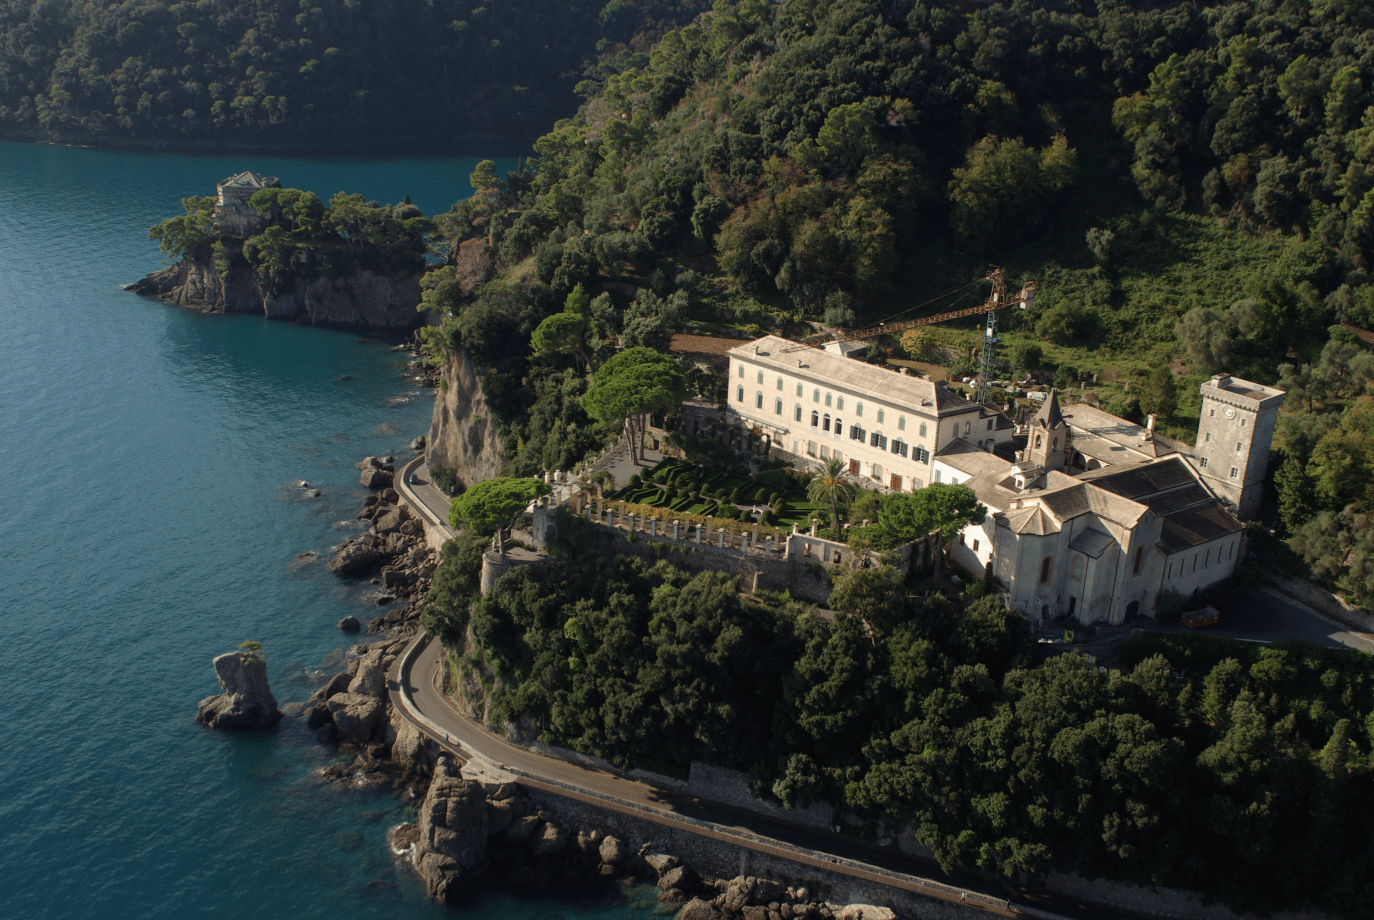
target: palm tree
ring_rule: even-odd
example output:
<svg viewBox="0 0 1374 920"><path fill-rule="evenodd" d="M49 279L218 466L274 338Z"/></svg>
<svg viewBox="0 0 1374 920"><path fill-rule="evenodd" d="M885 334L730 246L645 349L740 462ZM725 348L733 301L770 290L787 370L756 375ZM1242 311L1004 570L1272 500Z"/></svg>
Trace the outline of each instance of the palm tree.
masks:
<svg viewBox="0 0 1374 920"><path fill-rule="evenodd" d="M844 478L844 466L840 459L831 458L826 460L822 471L813 478L808 487L808 499L813 502L828 502L831 506L833 527L839 528L838 508L843 505L848 505L855 497L856 489L853 484Z"/></svg>

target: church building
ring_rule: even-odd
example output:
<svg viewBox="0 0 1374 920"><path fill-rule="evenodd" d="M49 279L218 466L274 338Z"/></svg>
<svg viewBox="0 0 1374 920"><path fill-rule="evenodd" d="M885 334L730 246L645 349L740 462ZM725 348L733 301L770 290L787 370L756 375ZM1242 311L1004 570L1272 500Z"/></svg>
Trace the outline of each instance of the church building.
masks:
<svg viewBox="0 0 1374 920"><path fill-rule="evenodd" d="M1008 605L1038 622L1063 615L1079 622L1119 624L1135 614L1153 615L1162 593L1189 594L1230 577L1244 552L1242 523L1258 508L1268 451L1284 392L1219 373L1201 386L1203 401L1196 448L1156 434L1152 416L1144 427L1083 404L1062 405L1054 391L1018 424L997 408L970 402L947 386L770 336L730 350L729 416L739 425L763 434L801 466L838 456L862 486L909 492L933 482L966 484L988 509L984 521L966 528L950 549L952 560L968 571L997 577Z"/></svg>

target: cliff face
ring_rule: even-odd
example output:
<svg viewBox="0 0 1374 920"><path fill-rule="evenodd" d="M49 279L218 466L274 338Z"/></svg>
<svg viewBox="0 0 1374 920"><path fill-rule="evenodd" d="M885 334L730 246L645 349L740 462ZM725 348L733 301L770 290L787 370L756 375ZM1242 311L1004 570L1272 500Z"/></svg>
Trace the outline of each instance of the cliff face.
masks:
<svg viewBox="0 0 1374 920"><path fill-rule="evenodd" d="M232 265L226 282L210 264L183 262L151 274L127 288L133 292L209 312L258 314L271 318L328 327L399 330L416 328L425 322L425 316L415 310L421 299L419 276L410 272L382 276L362 269L341 277L318 277L309 281L297 278L289 288L277 294L264 289L246 266Z"/></svg>
<svg viewBox="0 0 1374 920"><path fill-rule="evenodd" d="M458 479L465 487L499 475L504 460L500 434L481 390L479 371L465 350L460 347L444 368L442 374L442 383L436 396L431 425L426 441L426 458L429 468L444 467L453 469Z"/></svg>

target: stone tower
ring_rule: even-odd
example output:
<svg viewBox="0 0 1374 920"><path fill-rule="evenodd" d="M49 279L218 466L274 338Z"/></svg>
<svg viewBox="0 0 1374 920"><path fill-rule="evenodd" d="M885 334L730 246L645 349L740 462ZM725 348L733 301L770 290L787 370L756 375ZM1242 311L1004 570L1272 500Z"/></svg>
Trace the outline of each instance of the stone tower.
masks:
<svg viewBox="0 0 1374 920"><path fill-rule="evenodd" d="M1027 432L1026 459L1028 463L1046 470L1062 471L1068 466L1072 451L1070 430L1061 413L1056 390L1052 389L1037 413L1030 421Z"/></svg>
<svg viewBox="0 0 1374 920"><path fill-rule="evenodd" d="M1218 373L1201 385L1202 406L1196 447L1193 452L1201 475L1207 483L1241 520L1252 519L1258 510L1271 442L1279 408L1286 396L1282 391Z"/></svg>

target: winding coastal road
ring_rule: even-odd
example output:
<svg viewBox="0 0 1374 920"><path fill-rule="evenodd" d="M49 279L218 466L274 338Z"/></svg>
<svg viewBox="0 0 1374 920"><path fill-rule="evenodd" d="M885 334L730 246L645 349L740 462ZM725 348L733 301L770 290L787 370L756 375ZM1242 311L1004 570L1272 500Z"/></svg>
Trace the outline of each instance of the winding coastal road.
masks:
<svg viewBox="0 0 1374 920"><path fill-rule="evenodd" d="M451 754L492 779L509 779L529 787L722 841L763 854L778 856L864 881L908 890L926 897L980 907L993 916L1047 920L1066 917L1100 920L1139 920L1141 914L1040 891L998 888L975 876L946 877L935 862L787 822L758 813L701 799L675 789L657 787L602 770L545 756L505 741L463 715L439 689L443 657L440 642L421 634L395 663L387 684L394 708Z"/></svg>
<svg viewBox="0 0 1374 920"><path fill-rule="evenodd" d="M474 772L494 780L505 780L765 854L845 875L859 882L879 883L935 899L981 908L993 916L1055 920L1066 917L1087 920L1140 920L1147 915L1080 899L1021 888L1001 888L971 874L947 877L933 859L922 858L792 823L752 811L697 798L678 789L660 787L595 768L546 756L506 741L465 716L440 690L443 650L437 640L424 634L417 636L388 674L388 692L395 710ZM453 533L446 523L449 498L429 483L422 455L403 465L396 478L398 490L407 503L449 538Z"/></svg>

